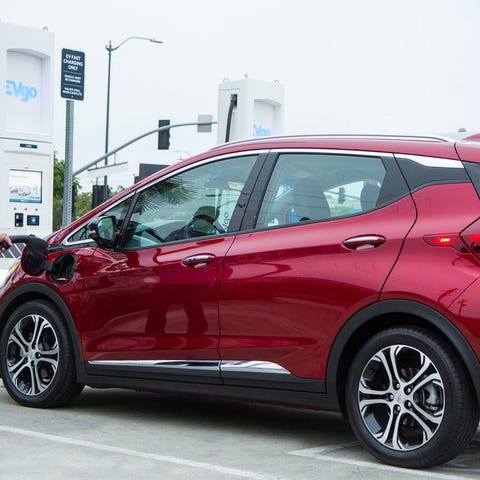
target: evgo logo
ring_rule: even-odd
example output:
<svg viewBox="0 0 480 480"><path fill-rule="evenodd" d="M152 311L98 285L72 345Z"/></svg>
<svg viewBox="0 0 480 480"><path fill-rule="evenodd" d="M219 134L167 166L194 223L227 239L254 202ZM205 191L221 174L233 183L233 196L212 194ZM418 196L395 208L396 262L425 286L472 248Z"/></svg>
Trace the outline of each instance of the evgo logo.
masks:
<svg viewBox="0 0 480 480"><path fill-rule="evenodd" d="M5 90L6 95L18 97L20 98L22 102L27 102L31 99L35 99L38 95L38 90L34 87L25 85L21 82L16 82L12 80L6 80L6 92Z"/></svg>

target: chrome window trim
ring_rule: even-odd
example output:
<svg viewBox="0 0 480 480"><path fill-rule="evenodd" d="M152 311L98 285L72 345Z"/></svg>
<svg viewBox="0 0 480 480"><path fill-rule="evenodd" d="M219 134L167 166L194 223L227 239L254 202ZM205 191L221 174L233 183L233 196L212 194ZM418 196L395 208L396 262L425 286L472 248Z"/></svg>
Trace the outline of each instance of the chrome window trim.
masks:
<svg viewBox="0 0 480 480"><path fill-rule="evenodd" d="M309 153L328 154L350 156L364 156L380 158L383 157L394 158L394 153L390 152L378 152L358 150L318 148L313 148L307 147L303 148L293 147L287 147L285 148L274 148L270 149L270 152L275 153Z"/></svg>
<svg viewBox="0 0 480 480"><path fill-rule="evenodd" d="M69 242L66 240L61 243L61 245L72 247L76 246L81 247L82 245L86 245L95 242L91 239L86 239L84 240L80 240L72 242ZM86 225L84 223L80 228L76 230L71 234L68 236L70 237L76 233L82 228Z"/></svg>
<svg viewBox="0 0 480 480"><path fill-rule="evenodd" d="M423 166L434 168L445 168L464 169L463 163L459 160L436 157L414 155L398 154L394 154L399 158L410 160Z"/></svg>

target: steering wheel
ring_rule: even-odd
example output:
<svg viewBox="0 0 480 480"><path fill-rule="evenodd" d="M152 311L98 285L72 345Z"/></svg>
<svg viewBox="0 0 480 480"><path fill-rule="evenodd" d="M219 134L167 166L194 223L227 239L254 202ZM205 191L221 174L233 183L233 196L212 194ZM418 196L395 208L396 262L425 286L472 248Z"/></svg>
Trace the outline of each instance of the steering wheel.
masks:
<svg viewBox="0 0 480 480"><path fill-rule="evenodd" d="M142 236L144 232L145 233L151 236L157 240L161 243L164 243L165 241L166 240L159 235L158 235L155 230L151 228L147 228L141 232L141 234Z"/></svg>
<svg viewBox="0 0 480 480"><path fill-rule="evenodd" d="M206 215L197 215L185 226L187 238L201 236L213 235L218 234L225 233L225 231L219 227L214 223L215 219Z"/></svg>

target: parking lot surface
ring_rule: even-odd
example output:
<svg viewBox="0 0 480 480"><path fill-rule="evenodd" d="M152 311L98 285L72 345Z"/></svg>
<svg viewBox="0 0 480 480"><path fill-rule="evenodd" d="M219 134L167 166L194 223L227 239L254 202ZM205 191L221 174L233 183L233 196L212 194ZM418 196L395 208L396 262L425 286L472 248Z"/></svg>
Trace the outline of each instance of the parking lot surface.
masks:
<svg viewBox="0 0 480 480"><path fill-rule="evenodd" d="M229 479L273 480L340 479L346 478L391 480L424 478L441 479L478 479L480 472L480 431L467 450L451 462L431 470L406 470L381 464L362 449L348 426L339 415L256 404L161 395L117 390L100 390L86 389L74 404L65 408L42 410L20 407L11 400L4 388L0 385L0 477L11 480L47 478L51 480L80 479L138 480L160 478L171 480L184 479L212 480Z"/></svg>

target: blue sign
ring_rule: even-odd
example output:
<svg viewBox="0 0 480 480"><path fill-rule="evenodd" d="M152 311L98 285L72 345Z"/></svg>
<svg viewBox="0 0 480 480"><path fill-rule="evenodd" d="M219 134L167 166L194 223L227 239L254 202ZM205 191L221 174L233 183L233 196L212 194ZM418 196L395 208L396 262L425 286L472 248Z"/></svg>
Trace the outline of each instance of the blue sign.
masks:
<svg viewBox="0 0 480 480"><path fill-rule="evenodd" d="M61 97L74 100L84 100L84 85L85 63L85 53L83 52L66 49L62 49L61 81Z"/></svg>
<svg viewBox="0 0 480 480"><path fill-rule="evenodd" d="M263 126L255 124L253 124L253 136L256 137L270 136L271 134L271 130L263 127Z"/></svg>
<svg viewBox="0 0 480 480"><path fill-rule="evenodd" d="M6 95L13 96L19 98L23 102L27 102L31 99L35 99L38 95L38 90L32 86L24 85L21 81L17 82L13 80L6 80L6 92L5 90Z"/></svg>

